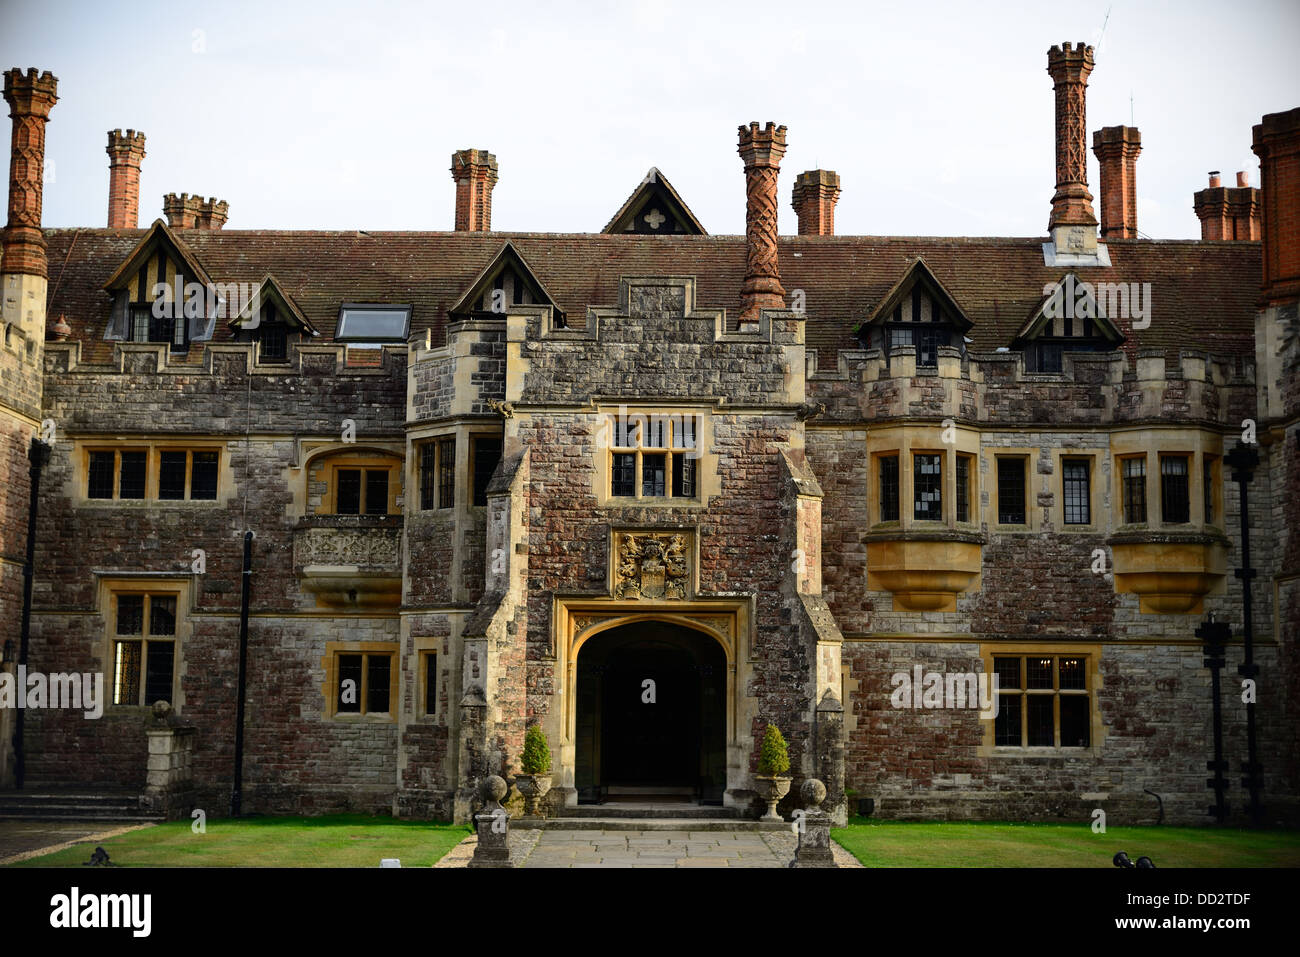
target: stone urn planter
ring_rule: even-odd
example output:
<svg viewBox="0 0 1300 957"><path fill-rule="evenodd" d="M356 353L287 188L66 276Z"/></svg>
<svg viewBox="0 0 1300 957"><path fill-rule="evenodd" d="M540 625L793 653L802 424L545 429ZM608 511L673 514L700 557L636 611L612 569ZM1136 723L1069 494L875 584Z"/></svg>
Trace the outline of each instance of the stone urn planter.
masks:
<svg viewBox="0 0 1300 957"><path fill-rule="evenodd" d="M531 818L538 817L537 808L537 801L548 793L552 785L552 776L549 772L545 774L520 774L515 777L514 782L516 788L524 799L525 815Z"/></svg>
<svg viewBox="0 0 1300 957"><path fill-rule="evenodd" d="M789 793L793 779L788 776L778 776L756 775L757 789L761 800L767 803L768 809L761 819L779 821L783 820L776 810L776 805Z"/></svg>
<svg viewBox="0 0 1300 957"><path fill-rule="evenodd" d="M788 794L793 778L787 774L790 764L787 745L778 727L768 722L760 747L755 777L760 798L768 804L768 810L761 820L782 821L775 806Z"/></svg>
<svg viewBox="0 0 1300 957"><path fill-rule="evenodd" d="M539 725L533 724L526 729L523 752L521 756L521 773L516 776L515 785L525 802L525 817L536 820L540 816L537 812L538 799L544 796L550 790L552 782L551 770L551 756L546 736Z"/></svg>

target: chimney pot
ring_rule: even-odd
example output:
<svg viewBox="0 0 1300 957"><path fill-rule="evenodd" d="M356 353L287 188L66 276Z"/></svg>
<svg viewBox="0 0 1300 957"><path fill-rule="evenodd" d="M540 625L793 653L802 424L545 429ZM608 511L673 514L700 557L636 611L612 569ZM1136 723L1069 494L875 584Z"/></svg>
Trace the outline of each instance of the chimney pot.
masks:
<svg viewBox="0 0 1300 957"><path fill-rule="evenodd" d="M1249 188L1249 176L1247 171L1238 171L1236 175L1236 184L1238 188Z"/></svg>
<svg viewBox="0 0 1300 957"><path fill-rule="evenodd" d="M1220 171L1209 171L1209 187L1219 187L1221 184Z"/></svg>
<svg viewBox="0 0 1300 957"><path fill-rule="evenodd" d="M1087 187L1086 87L1088 78L1094 66L1093 48L1082 43L1073 48L1068 42L1048 50L1048 71L1053 80L1055 93L1056 159L1057 184L1048 226L1057 249L1069 247L1085 254L1095 253L1097 219L1092 207L1092 197Z"/></svg>
<svg viewBox="0 0 1300 957"><path fill-rule="evenodd" d="M798 175L792 193L792 205L798 217L798 234L803 235L834 235L834 210L841 192L839 175L833 171L819 169L806 171Z"/></svg>
<svg viewBox="0 0 1300 957"><path fill-rule="evenodd" d="M778 255L778 210L777 185L780 162L786 150L786 128L769 121L763 130L756 121L740 127L738 151L743 160L746 178L746 244L747 258L746 273L742 287L740 321L744 323L757 322L762 308L780 309L785 307L785 292L780 282Z"/></svg>
<svg viewBox="0 0 1300 957"><path fill-rule="evenodd" d="M496 157L486 150L464 149L452 154L451 172L456 185L456 204L454 230L459 231L491 231L491 194L499 178L499 169Z"/></svg>
<svg viewBox="0 0 1300 957"><path fill-rule="evenodd" d="M1263 280L1261 303L1266 306L1290 304L1300 300L1300 241L1300 205L1296 196L1296 185L1300 180L1300 107L1286 112L1265 115L1253 129L1252 151L1260 158L1261 184L1259 190L1251 190L1261 199L1258 205L1262 210L1262 226L1259 236L1262 240Z"/></svg>
<svg viewBox="0 0 1300 957"><path fill-rule="evenodd" d="M51 111L57 100L57 78L47 71L39 75L34 67L24 74L18 67L4 73L4 96L9 105L12 121L11 155L8 200L8 221L3 233L3 255L0 261L0 272L47 276L46 243L41 231L45 129Z"/></svg>
<svg viewBox="0 0 1300 957"><path fill-rule="evenodd" d="M129 128L124 136L119 129L109 131L106 151L110 159L110 174L108 216L107 222L108 228L121 228L134 229L138 227L139 183L141 162L145 155L145 135Z"/></svg>
<svg viewBox="0 0 1300 957"><path fill-rule="evenodd" d="M1131 127L1116 126L1104 128L1094 133L1093 150L1099 162L1100 172L1099 188L1101 215L1101 238L1132 239L1138 238L1136 209L1136 161L1141 151L1141 139L1139 129Z"/></svg>

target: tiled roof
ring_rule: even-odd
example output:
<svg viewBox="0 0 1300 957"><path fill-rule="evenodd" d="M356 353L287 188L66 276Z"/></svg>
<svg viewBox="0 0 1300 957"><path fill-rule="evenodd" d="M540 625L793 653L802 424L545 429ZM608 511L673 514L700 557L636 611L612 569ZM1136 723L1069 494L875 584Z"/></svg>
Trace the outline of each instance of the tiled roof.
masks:
<svg viewBox="0 0 1300 957"><path fill-rule="evenodd" d="M745 267L745 239L740 236L669 237L590 234L244 231L183 230L177 233L216 282L257 282L272 272L328 343L332 340L340 303L347 301L411 303L413 333L432 327L435 341L441 341L448 311L507 240L513 243L575 326L581 324L589 306L615 305L620 276L696 276L700 307L725 308L734 320ZM1062 278L1068 269L1044 267L1040 238L786 237L780 239L780 271L787 293L802 288L806 297L808 347L825 351L857 347L852 327L868 316L919 255L974 323L968 334L975 352L1009 345L1043 295L1043 286ZM1075 271L1091 281L1151 283L1152 316L1149 328L1134 332L1129 349L1198 349L1222 355L1253 355L1253 324L1261 274L1261 250L1258 242L1109 241L1112 268ZM107 362L113 345L103 340L110 300L100 288L142 237L144 230L47 229L51 318L64 314L83 343L83 362ZM189 361L200 362L201 346L190 348ZM225 323L218 323L218 339L232 335Z"/></svg>

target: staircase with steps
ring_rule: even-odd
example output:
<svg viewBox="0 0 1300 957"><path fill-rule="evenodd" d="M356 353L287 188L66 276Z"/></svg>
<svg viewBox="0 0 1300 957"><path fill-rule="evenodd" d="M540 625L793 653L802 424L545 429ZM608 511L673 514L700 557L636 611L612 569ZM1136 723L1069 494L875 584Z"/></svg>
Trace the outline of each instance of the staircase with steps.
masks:
<svg viewBox="0 0 1300 957"><path fill-rule="evenodd" d="M0 819L101 821L138 823L164 820L163 816L152 813L141 807L139 792L125 789L75 787L43 787L38 785L18 790L0 791Z"/></svg>
<svg viewBox="0 0 1300 957"><path fill-rule="evenodd" d="M621 792L611 788L608 798L601 804L580 804L559 809L555 816L538 823L514 821L512 825L523 827L541 827L548 830L707 831L778 831L790 827L786 822L756 820L745 816L740 808L700 804L683 795L664 789L651 792Z"/></svg>

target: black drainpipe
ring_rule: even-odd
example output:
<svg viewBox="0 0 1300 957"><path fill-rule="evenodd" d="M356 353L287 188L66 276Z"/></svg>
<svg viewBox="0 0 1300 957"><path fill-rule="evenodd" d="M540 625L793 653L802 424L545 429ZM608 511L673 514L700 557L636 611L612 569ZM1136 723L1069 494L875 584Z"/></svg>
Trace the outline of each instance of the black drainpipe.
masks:
<svg viewBox="0 0 1300 957"><path fill-rule="evenodd" d="M231 816L237 818L241 815L242 795L242 774L248 630L252 569L251 565L253 532L245 531L244 539L239 636L239 665L237 691L234 768L234 780L231 802Z"/></svg>
<svg viewBox="0 0 1300 957"><path fill-rule="evenodd" d="M34 559L38 510L38 498L41 473L50 456L50 446L33 436L29 450L30 493L23 589L23 597L18 665L23 668L28 662L30 631L30 619L34 572ZM16 789L23 789L25 771L25 754L23 745L25 708L17 708L13 741L15 785ZM24 695L26 688L17 688L17 694Z"/></svg>

